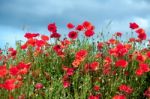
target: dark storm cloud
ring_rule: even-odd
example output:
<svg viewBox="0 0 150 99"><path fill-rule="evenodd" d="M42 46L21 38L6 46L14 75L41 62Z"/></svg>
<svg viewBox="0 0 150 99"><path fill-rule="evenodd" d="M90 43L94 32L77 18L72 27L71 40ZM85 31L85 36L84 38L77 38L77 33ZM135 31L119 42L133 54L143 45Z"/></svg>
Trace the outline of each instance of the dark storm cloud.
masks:
<svg viewBox="0 0 150 99"><path fill-rule="evenodd" d="M15 26L26 25L32 26L34 28L39 27L43 27L49 23L50 22L54 22L58 23L63 29L63 27L65 23L70 21L71 22L79 23L80 21L87 20L93 21L95 24L99 24L96 22L102 22L108 19L113 20L123 20L126 18L131 18L135 16L142 17L144 18L148 16L150 11L149 4L145 3L146 2L150 2L147 0L143 0L145 1L139 0L137 3L136 0L125 0L127 1L116 0L116 2L113 0L104 1L100 0L77 0L73 1L69 0L62 0L64 1L58 0L32 0L28 1L22 0L10 0L6 1L2 0L0 4L1 7L0 12L0 17L1 25L9 25L15 27Z"/></svg>
<svg viewBox="0 0 150 99"><path fill-rule="evenodd" d="M98 31L109 23L109 21L112 21L111 28L112 31L127 31L129 22L133 21L137 21L141 26L145 28L149 31L150 25L149 27L150 21L150 0L0 0L0 32L5 32L0 38L3 42L8 40L7 35L23 35L22 28L23 26L30 27L29 31L33 32L31 31L47 32L47 27L48 23L52 22L56 23L60 31L64 31L65 33L66 25L69 21L75 24L79 24L84 21L87 20L92 22L98 29ZM5 30L5 29L7 29L6 33Z"/></svg>

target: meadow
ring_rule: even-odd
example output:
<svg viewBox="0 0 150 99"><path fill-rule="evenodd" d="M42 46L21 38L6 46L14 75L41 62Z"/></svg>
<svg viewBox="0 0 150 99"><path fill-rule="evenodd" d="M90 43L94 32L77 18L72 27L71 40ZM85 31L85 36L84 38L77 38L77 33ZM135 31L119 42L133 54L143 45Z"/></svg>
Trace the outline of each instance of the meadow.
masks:
<svg viewBox="0 0 150 99"><path fill-rule="evenodd" d="M150 65L150 40L147 39L147 35L144 29L140 27L141 26L134 22L129 23L129 30L131 30L131 35L135 33L136 37L130 37L125 42L120 39L124 33L117 31L108 40L104 40L103 33L95 33L95 28L93 24L88 21L85 21L78 25L76 25L69 23L65 26L70 30L66 38L62 38L62 34L57 32L57 27L55 23L50 23L47 28L49 32L49 35L42 34L29 32L24 35L26 42L22 42L18 41L16 44L16 48L8 47L0 50L0 99L149 99L150 97ZM95 36L97 41L92 37Z"/></svg>

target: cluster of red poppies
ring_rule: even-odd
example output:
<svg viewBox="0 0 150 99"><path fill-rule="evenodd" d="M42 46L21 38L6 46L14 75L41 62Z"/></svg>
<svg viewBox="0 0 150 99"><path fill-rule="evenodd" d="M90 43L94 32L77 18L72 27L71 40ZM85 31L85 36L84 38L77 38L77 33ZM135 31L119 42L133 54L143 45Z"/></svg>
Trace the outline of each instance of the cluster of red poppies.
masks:
<svg viewBox="0 0 150 99"><path fill-rule="evenodd" d="M145 40L147 36L143 28L139 28L138 24L137 24L133 22L134 23L130 23L130 28L134 30L135 30L135 31L138 35L139 40L142 41L140 40Z"/></svg>
<svg viewBox="0 0 150 99"><path fill-rule="evenodd" d="M21 87L21 86L23 83L23 76L27 74L30 69L31 66L30 63L26 63L28 64L21 62L15 66L9 66L11 67L7 68L6 64L2 66L0 66L0 79L1 77L4 81L4 82L0 84L0 88L3 88L7 90L13 90L17 88Z"/></svg>
<svg viewBox="0 0 150 99"><path fill-rule="evenodd" d="M88 38L94 36L95 32L94 31L95 27L88 21L84 21L83 23L76 26L74 24L70 23L67 24L67 27L70 31L67 38L60 40L61 34L57 32L57 27L55 23L48 24L48 31L50 32L50 36L45 35L37 33L27 33L23 36L28 39L25 43L20 46L21 50L27 53L29 52L29 48L32 48L33 56L31 57L37 57L41 54L45 54L47 57L51 57L47 50L48 48L54 52L59 58L60 56L63 61L60 62L65 62L65 58L66 60L68 55L72 56L72 60L68 62L68 66L60 63L62 66L61 70L63 71L62 76L61 74L62 86L65 88L70 88L73 84L72 77L77 73L81 73L81 75L90 75L92 83L92 87L91 91L94 91L88 93L88 99L100 99L102 96L101 90L104 90L100 84L95 84L95 82L102 83L102 79L98 79L102 77L96 77L92 76L98 74L96 75L110 76L115 77L113 76L118 76L118 71L123 73L125 77L131 75L128 68L132 68L132 74L134 71L135 76L140 77L150 71L149 64L148 60L150 59L150 52L148 48L145 48L141 50L134 49L134 44L142 41L147 39L147 36L143 28L140 28L139 25L134 22L130 24L130 28L138 35L137 38L130 38L128 42L124 43L113 37L122 37L122 32L116 32L110 40L102 42L99 42L94 45L96 49L92 56L89 53L91 52L89 43L89 47L79 49L75 51L75 46L69 49L68 46L75 44L76 40L79 36L80 32L83 32L83 35ZM5 89L10 91L22 86L24 78L23 77L30 71L31 65L30 61L26 63L24 62L14 63L17 65L7 65L7 60L10 59L15 60L16 56L19 52L13 48L9 48L6 56L1 54L3 53L0 49L0 61L3 64L0 68L0 88ZM113 95L112 99L127 99L127 95L134 93L134 87L131 86L125 83L119 84L121 85L116 85L118 91L119 92ZM35 88L40 90L44 85L41 83L36 83ZM59 41L54 44L49 44L49 40L53 38ZM150 92L149 87L144 93L145 96L150 97ZM128 67L132 65L134 62L136 66L132 67ZM91 58L89 62L89 57Z"/></svg>

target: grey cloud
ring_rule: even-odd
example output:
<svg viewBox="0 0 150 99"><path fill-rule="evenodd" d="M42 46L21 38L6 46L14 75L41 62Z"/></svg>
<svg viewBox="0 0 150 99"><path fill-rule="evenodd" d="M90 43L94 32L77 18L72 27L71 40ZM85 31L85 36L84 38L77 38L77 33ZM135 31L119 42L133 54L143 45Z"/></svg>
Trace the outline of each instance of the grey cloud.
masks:
<svg viewBox="0 0 150 99"><path fill-rule="evenodd" d="M121 29L125 30L123 27L127 28L128 22L132 21L135 17L140 17L145 19L150 20L150 14L147 12L150 12L150 4L149 0L27 0L1 0L0 3L0 25L8 26L16 28L26 25L32 28L30 29L36 31L43 29L45 32L46 30L47 24L51 22L56 22L59 28L63 30L66 28L66 23L71 22L75 24L79 24L85 20L89 20L90 21L98 28L105 26L111 19L113 23L112 26L113 30ZM122 28L118 28L120 22Z"/></svg>
<svg viewBox="0 0 150 99"><path fill-rule="evenodd" d="M126 18L129 18L134 16L145 17L150 15L148 12L150 11L149 4L142 2L141 1L137 2L134 0L127 1L116 0L116 2L113 0L104 1L100 0L73 0L75 1L67 0L62 1L56 0L31 0L27 2L28 1L22 0L13 0L13 2L10 0L10 2L5 2L1 3L0 16L1 24L4 24L13 26L25 24L37 27L38 25L39 27L47 25L49 22L53 22L53 21L59 24L63 27L66 22L72 21L76 23L78 22L78 23L83 20L89 20L97 24L99 24L95 22L100 22L108 19L115 20L122 20Z"/></svg>

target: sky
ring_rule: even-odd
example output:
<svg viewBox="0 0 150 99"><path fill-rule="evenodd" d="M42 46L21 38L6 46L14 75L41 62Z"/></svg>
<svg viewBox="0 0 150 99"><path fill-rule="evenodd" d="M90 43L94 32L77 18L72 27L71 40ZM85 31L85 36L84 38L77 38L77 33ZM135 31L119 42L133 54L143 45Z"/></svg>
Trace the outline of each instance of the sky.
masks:
<svg viewBox="0 0 150 99"><path fill-rule="evenodd" d="M138 23L141 27L145 29L148 35L149 38L150 34L150 0L0 0L0 47L4 47L7 41L11 47L11 45L15 45L15 41L20 40L24 40L25 42L24 34L27 32L39 33L49 35L49 33L47 29L47 24L55 22L58 27L58 32L62 34L67 34L68 30L67 32L66 24L70 22L76 25L80 24L84 21L89 21L94 24L96 28L95 32L99 32L106 29L107 26L110 21L111 23L107 31L115 32L117 31L125 33L129 31L129 24L130 22L134 22Z"/></svg>

